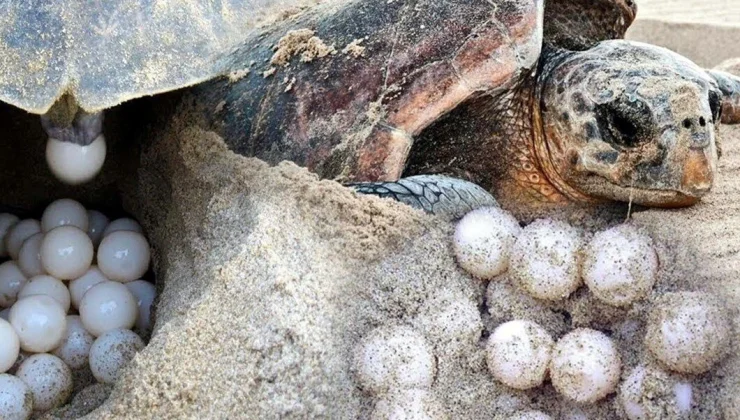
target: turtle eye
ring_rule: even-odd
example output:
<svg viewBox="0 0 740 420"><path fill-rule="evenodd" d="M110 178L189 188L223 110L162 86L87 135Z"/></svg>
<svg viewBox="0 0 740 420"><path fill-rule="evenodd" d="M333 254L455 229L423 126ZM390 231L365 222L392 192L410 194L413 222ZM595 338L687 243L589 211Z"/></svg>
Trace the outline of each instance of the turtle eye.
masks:
<svg viewBox="0 0 740 420"><path fill-rule="evenodd" d="M646 139L647 127L649 125L650 113L646 104L639 100L633 101L629 101L619 97L617 100L609 103L597 105L595 110L597 120L603 140L621 148L631 148L636 147L643 143Z"/></svg>
<svg viewBox="0 0 740 420"><path fill-rule="evenodd" d="M722 113L722 105L721 101L720 96L716 91L709 91L709 103L712 115L713 121L715 124L720 121Z"/></svg>

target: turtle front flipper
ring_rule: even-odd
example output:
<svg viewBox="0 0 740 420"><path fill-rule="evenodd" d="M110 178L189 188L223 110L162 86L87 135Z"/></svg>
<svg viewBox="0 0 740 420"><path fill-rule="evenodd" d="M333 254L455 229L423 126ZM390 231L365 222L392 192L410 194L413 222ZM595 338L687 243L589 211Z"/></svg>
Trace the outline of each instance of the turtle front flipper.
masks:
<svg viewBox="0 0 740 420"><path fill-rule="evenodd" d="M474 209L487 206L499 206L491 194L476 184L460 179L439 175L418 175L400 179L394 182L377 182L353 183L348 185L361 194L374 195L383 198L391 198L431 214L437 215L449 220L458 219Z"/></svg>
<svg viewBox="0 0 740 420"><path fill-rule="evenodd" d="M724 71L713 70L709 70L708 73L716 81L723 96L720 100L721 102L721 122L724 124L736 124L740 123L740 78Z"/></svg>

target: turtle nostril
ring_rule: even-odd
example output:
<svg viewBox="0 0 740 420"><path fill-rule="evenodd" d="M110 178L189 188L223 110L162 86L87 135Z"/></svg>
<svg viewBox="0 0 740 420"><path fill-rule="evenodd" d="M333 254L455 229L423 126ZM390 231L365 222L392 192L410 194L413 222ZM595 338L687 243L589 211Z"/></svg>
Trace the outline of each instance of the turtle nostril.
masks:
<svg viewBox="0 0 740 420"><path fill-rule="evenodd" d="M700 117L699 119L699 123L702 127L706 126L706 121L704 117Z"/></svg>
<svg viewBox="0 0 740 420"><path fill-rule="evenodd" d="M692 124L690 119L689 118L685 118L687 119L683 120L683 126L688 129L689 127L690 129Z"/></svg>

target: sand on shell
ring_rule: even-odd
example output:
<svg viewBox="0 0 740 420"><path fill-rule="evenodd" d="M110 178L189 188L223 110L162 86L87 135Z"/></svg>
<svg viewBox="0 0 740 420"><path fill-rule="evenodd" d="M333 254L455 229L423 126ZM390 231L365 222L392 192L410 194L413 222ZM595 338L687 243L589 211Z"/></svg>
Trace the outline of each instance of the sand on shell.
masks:
<svg viewBox="0 0 740 420"><path fill-rule="evenodd" d="M395 202L357 195L331 181L321 181L307 171L288 162L272 167L260 161L232 154L215 134L200 130L190 121L174 121L166 133L143 147L137 166L114 166L111 171L129 169L137 175L123 183L123 206L143 223L152 242L158 292L155 329L150 342L112 388L96 385L78 392L69 405L41 416L48 419L189 418L368 418L375 401L359 389L350 367L354 346L377 325L408 324L427 337L437 357L437 374L431 393L451 418L506 419L518 410L542 410L557 419L618 419L621 415L614 394L596 405L580 406L564 401L549 383L530 391L515 391L495 382L487 371L482 343L498 322L521 317L536 318L556 339L575 327L590 327L610 332L624 361L623 376L639 363L654 363L643 345L644 321L652 299L669 290L708 290L720 296L730 309L735 327L740 325L740 158L740 128L722 127L724 153L715 189L702 203L684 210L636 210L630 217L656 241L661 264L659 278L650 298L622 311L599 303L583 287L564 303L540 303L511 290L505 275L495 280L498 292L486 294L486 283L469 277L456 266L450 244L452 225ZM695 408L692 419L740 418L740 355L736 350L709 373L693 378ZM472 308L481 318L472 340L451 340L438 320L452 304ZM588 232L614 224L613 219L585 225ZM49 197L36 195L37 205ZM740 344L736 333L731 348ZM718 64L721 56L704 65Z"/></svg>

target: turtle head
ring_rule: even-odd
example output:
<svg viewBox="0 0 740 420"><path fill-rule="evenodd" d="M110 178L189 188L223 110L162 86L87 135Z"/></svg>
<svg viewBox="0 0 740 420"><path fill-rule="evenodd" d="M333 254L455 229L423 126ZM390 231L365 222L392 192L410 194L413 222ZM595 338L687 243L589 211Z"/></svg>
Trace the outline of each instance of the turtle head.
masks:
<svg viewBox="0 0 740 420"><path fill-rule="evenodd" d="M715 139L721 115L721 92L713 78L689 60L661 47L621 40L603 41L587 51L565 53L545 64L542 72L540 102L542 135L539 139L538 158L549 177L586 197L633 202L647 206L676 207L693 205L711 189L715 175L718 153Z"/></svg>

